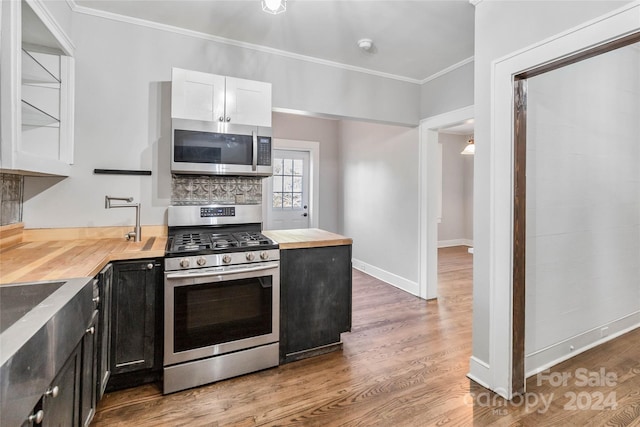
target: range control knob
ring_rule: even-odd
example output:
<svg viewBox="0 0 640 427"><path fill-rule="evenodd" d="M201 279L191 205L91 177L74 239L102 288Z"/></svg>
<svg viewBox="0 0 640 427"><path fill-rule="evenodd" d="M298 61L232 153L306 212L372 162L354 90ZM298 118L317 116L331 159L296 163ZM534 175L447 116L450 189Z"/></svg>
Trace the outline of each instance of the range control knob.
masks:
<svg viewBox="0 0 640 427"><path fill-rule="evenodd" d="M188 268L190 266L190 262L189 259L185 258L184 257L181 261L180 259L180 264L179 262L180 267L184 268Z"/></svg>
<svg viewBox="0 0 640 427"><path fill-rule="evenodd" d="M206 259L203 257L199 257L197 260L198 267L199 266L204 266L206 263Z"/></svg>
<svg viewBox="0 0 640 427"><path fill-rule="evenodd" d="M254 253L250 252L248 253L246 253L246 258L248 261L252 261L256 258L255 257Z"/></svg>
<svg viewBox="0 0 640 427"><path fill-rule="evenodd" d="M231 262L231 256L227 254L223 256L222 261L227 264Z"/></svg>
<svg viewBox="0 0 640 427"><path fill-rule="evenodd" d="M267 260L269 257L269 253L266 251L262 251L260 254L260 258L263 260Z"/></svg>

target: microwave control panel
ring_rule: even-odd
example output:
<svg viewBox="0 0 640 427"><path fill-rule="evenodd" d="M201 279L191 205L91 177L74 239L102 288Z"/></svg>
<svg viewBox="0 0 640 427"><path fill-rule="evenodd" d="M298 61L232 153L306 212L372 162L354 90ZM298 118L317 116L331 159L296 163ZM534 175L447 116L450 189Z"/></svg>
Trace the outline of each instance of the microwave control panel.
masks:
<svg viewBox="0 0 640 427"><path fill-rule="evenodd" d="M257 161L257 165L264 166L271 166L271 137L264 137L258 136L258 146Z"/></svg>
<svg viewBox="0 0 640 427"><path fill-rule="evenodd" d="M200 218L219 217L235 217L235 207L231 206L229 207L200 207Z"/></svg>

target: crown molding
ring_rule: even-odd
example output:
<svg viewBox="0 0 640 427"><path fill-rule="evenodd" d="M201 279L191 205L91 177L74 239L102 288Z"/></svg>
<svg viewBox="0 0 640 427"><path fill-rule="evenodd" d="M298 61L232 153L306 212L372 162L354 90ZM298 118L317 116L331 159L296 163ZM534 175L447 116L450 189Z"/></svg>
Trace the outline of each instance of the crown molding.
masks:
<svg viewBox="0 0 640 427"><path fill-rule="evenodd" d="M442 70L422 80L420 83L423 84L436 79L465 65L474 61L474 56L465 59Z"/></svg>

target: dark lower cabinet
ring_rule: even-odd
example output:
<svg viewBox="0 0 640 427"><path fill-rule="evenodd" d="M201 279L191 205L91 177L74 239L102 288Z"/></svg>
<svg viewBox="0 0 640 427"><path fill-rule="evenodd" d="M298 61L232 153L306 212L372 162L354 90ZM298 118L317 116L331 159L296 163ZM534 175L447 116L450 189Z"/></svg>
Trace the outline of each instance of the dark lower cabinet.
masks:
<svg viewBox="0 0 640 427"><path fill-rule="evenodd" d="M42 410L44 414L41 425L45 427L53 426L58 427L63 427L76 426L80 425L80 409L81 389L82 367L82 343L78 345L53 381L50 387L42 398Z"/></svg>
<svg viewBox="0 0 640 427"><path fill-rule="evenodd" d="M81 405L80 409L81 419L81 425L85 427L89 425L95 413L98 401L97 394L98 360L97 360L99 317L99 312L95 310L92 320L88 326L82 341L82 357L81 380Z"/></svg>
<svg viewBox="0 0 640 427"><path fill-rule="evenodd" d="M341 345L340 333L350 331L351 327L352 293L351 245L281 250L281 314L280 337L280 362L284 363L338 349Z"/></svg>
<svg viewBox="0 0 640 427"><path fill-rule="evenodd" d="M162 360L162 262L155 259L114 262L111 302L111 323L110 366L111 376L106 390L112 390L135 386L148 382L156 381L161 378Z"/></svg>
<svg viewBox="0 0 640 427"><path fill-rule="evenodd" d="M110 353L111 331L111 315L112 277L113 271L112 264L108 264L99 274L97 278L99 291L99 309L98 332L97 366L98 370L96 381L96 392L98 401L103 397L111 372Z"/></svg>

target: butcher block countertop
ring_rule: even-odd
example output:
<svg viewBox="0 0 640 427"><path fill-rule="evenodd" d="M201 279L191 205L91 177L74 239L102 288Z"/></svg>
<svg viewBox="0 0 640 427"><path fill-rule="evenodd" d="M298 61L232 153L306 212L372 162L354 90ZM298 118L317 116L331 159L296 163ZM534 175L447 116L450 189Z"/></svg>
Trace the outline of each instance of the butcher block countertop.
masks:
<svg viewBox="0 0 640 427"><path fill-rule="evenodd" d="M22 240L0 250L0 285L12 283L67 279L79 277L93 277L107 264L112 261L138 259L158 257L164 257L167 238L163 235L146 237L143 228L142 239L140 243L129 242L122 238L106 237L59 239L30 239L26 229Z"/></svg>
<svg viewBox="0 0 640 427"><path fill-rule="evenodd" d="M309 229L277 230L267 230L263 231L264 235L279 243L279 247L284 250L289 249L312 248L329 246L352 245L352 239L338 234L315 228Z"/></svg>
<svg viewBox="0 0 640 427"><path fill-rule="evenodd" d="M139 243L129 242L119 236L124 234L119 228L23 230L21 225L0 227L0 285L13 283L67 279L81 277L93 277L107 264L112 261L164 257L167 238L166 227L151 228L142 232L143 238ZM352 239L341 235L319 229L297 229L293 230L269 230L262 233L279 243L280 250L347 245L352 245Z"/></svg>

